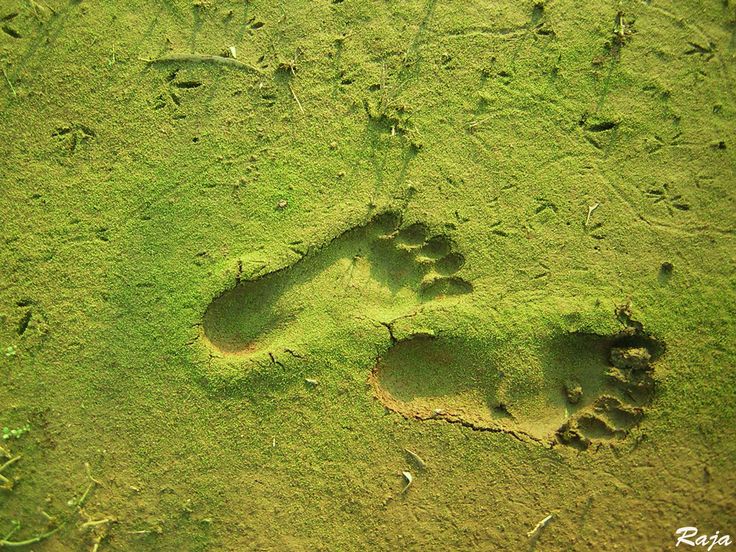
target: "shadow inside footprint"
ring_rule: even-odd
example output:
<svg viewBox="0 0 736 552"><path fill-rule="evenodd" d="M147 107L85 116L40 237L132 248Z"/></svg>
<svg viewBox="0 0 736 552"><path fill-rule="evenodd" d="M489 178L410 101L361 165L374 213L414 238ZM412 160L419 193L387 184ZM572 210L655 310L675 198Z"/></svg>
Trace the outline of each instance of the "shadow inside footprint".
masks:
<svg viewBox="0 0 736 552"><path fill-rule="evenodd" d="M374 373L378 376L384 402L391 401L397 404L413 405L416 416L422 418L432 417L434 410L451 404L467 406L475 394L478 404L483 406L487 402L478 391L484 387L484 377L488 374L474 363L464 362L456 347L448 347L443 341L427 335L420 335L396 343L379 363Z"/></svg>
<svg viewBox="0 0 736 552"><path fill-rule="evenodd" d="M523 367L513 368L507 354L478 352L471 344L419 335L396 343L377 363L370 377L375 396L389 409L410 418L421 420L440 419L465 425L479 430L500 431L526 436L549 446L559 443L584 450L595 443L625 438L629 431L640 423L654 393L653 364L664 350L661 344L649 336L624 332L613 336L571 333L549 339L539 351L541 370L525 371Z"/></svg>
<svg viewBox="0 0 736 552"><path fill-rule="evenodd" d="M349 230L323 246L312 250L294 264L252 280L241 281L214 299L208 307L203 318L204 335L210 344L223 354L246 354L260 350L276 335L288 334L301 312L307 309L325 309L329 305L346 309L354 308L359 315L372 308L401 314L409 312L422 303L472 292L472 285L456 274L464 265L464 257L456 251L454 242L445 235L430 236L428 227L418 222L402 228L399 214L390 212L376 216L366 224Z"/></svg>

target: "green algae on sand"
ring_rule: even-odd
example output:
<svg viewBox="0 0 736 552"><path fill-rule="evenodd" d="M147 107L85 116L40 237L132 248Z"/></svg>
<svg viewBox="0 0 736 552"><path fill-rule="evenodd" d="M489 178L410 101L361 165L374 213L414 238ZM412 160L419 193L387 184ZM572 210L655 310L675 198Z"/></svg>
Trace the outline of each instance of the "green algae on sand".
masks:
<svg viewBox="0 0 736 552"><path fill-rule="evenodd" d="M8 0L0 3L0 195L0 427L31 429L1 444L15 461L1 471L12 487L0 489L0 537L18 542L44 535L33 550L418 550L422 549L657 550L672 546L679 526L734 534L735 375L734 178L736 12L729 2L442 2L169 0L116 2ZM371 233L384 212L401 218L383 234Z"/></svg>

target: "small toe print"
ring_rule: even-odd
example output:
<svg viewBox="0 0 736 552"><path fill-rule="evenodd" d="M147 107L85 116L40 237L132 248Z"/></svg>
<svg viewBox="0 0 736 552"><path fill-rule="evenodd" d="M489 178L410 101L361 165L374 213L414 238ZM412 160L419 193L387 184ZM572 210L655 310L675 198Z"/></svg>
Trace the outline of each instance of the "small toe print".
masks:
<svg viewBox="0 0 736 552"><path fill-rule="evenodd" d="M397 237L397 243L404 246L413 247L421 246L425 243L429 230L427 226L421 223L414 223L400 230Z"/></svg>
<svg viewBox="0 0 736 552"><path fill-rule="evenodd" d="M465 263L465 257L461 254L456 252L452 252L437 260L435 264L435 269L437 273L446 276L454 274L462 268Z"/></svg>
<svg viewBox="0 0 736 552"><path fill-rule="evenodd" d="M425 298L429 298L433 299L451 296L460 295L471 293L473 289L472 284L456 276L450 277L438 277L430 280L422 285L422 294Z"/></svg>
<svg viewBox="0 0 736 552"><path fill-rule="evenodd" d="M379 236L384 236L389 237L396 233L401 223L401 215L397 212L390 211L380 215L375 218L375 228Z"/></svg>
<svg viewBox="0 0 736 552"><path fill-rule="evenodd" d="M422 246L419 252L420 255L431 259L439 259L448 255L453 250L453 241L448 237L443 235L439 235L431 238Z"/></svg>

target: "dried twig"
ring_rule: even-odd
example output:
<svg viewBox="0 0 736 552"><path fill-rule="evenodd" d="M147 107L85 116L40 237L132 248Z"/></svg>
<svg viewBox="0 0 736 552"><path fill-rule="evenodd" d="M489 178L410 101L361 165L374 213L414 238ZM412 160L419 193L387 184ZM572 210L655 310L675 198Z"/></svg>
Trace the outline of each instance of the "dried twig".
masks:
<svg viewBox="0 0 736 552"><path fill-rule="evenodd" d="M411 459L417 466L418 468L423 469L427 466L425 462L419 455L407 448L404 448L405 451Z"/></svg>
<svg viewBox="0 0 736 552"><path fill-rule="evenodd" d="M54 529L45 533L36 536L22 541L10 541L9 539L15 531L14 529L7 538L0 539L0 547L17 547L28 546L26 545L37 543L51 536L60 530L63 526L63 524Z"/></svg>
<svg viewBox="0 0 736 552"><path fill-rule="evenodd" d="M62 522L53 529L22 541L11 541L10 538L20 529L19 524L14 527L6 536L0 539L0 548L7 547L22 547L40 542L53 535L65 527L70 520L74 512L73 510ZM76 512L87 517L87 521L80 526L83 528L93 528L113 522L115 520L108 518L97 520L91 520L81 508L95 484L100 482L93 478L90 472L89 464L85 463L85 467L87 471L87 475L90 481L78 502L73 500L69 504L75 506ZM0 467L0 471L9 465L20 459L20 456L12 458ZM0 452L7 454L6 450L0 447ZM46 517L51 519L51 516L43 512ZM98 539L96 549L102 539Z"/></svg>
<svg viewBox="0 0 736 552"><path fill-rule="evenodd" d="M14 97L18 97L15 90L5 70L5 68L2 68L2 72L9 86Z"/></svg>
<svg viewBox="0 0 736 552"><path fill-rule="evenodd" d="M2 475L3 470L20 459L21 457L20 455L15 457L10 457L9 453L6 452L4 448L2 451L10 459L0 466L0 488L9 490L12 489L13 485L14 484L12 480Z"/></svg>
<svg viewBox="0 0 736 552"><path fill-rule="evenodd" d="M303 115L305 112L300 101L297 96L291 84L288 84L289 90L291 91L292 95L296 102Z"/></svg>
<svg viewBox="0 0 736 552"><path fill-rule="evenodd" d="M544 528L552 519L554 514L549 514L549 515L536 524L536 525L532 530L527 533L527 537L532 539L536 539Z"/></svg>
<svg viewBox="0 0 736 552"><path fill-rule="evenodd" d="M595 203L594 205L588 207L588 211L586 221L584 226L586 227L589 225L591 217L593 213L600 205L599 203Z"/></svg>
<svg viewBox="0 0 736 552"><path fill-rule="evenodd" d="M402 471L403 476L406 481L406 485L404 487L401 492L402 494L406 492L412 484L414 479L411 473L407 471Z"/></svg>

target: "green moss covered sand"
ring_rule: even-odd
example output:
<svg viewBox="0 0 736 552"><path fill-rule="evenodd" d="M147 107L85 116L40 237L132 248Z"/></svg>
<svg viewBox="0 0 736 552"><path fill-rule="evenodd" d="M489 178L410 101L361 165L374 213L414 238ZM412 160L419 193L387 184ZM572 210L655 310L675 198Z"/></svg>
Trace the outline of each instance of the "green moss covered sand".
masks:
<svg viewBox="0 0 736 552"><path fill-rule="evenodd" d="M0 426L9 428L1 454L0 535L10 541L35 540L32 550L479 550L660 549L672 546L678 526L733 533L736 454L735 224L736 12L730 2L508 3L357 0L273 2L6 0L0 4L0 157L2 228L0 247Z"/></svg>

